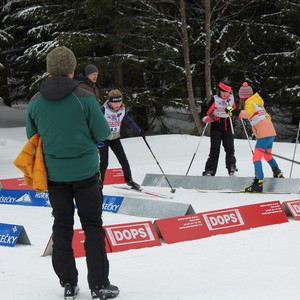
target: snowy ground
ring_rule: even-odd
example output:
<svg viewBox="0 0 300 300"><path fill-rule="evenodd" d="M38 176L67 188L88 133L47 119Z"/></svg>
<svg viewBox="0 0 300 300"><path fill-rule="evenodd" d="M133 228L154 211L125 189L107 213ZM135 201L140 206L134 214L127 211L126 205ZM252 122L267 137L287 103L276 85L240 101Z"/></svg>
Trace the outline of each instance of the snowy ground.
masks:
<svg viewBox="0 0 300 300"><path fill-rule="evenodd" d="M111 266L110 281L119 286L121 292L118 299L127 300L199 300L268 300L299 299L300 259L300 222L291 220L287 223L264 227L175 244L108 254ZM50 256L41 257L51 234L52 219L50 208L40 207L29 207L0 204L0 223L20 224L24 226L32 245L18 245L14 248L0 247L0 291L1 299L10 300L43 300L63 299L63 292L53 271ZM183 135L164 135L146 137L165 174L185 174L199 141L199 137ZM191 204L196 212L204 212L217 209L275 200L285 201L300 198L297 194L281 195L268 195L200 193L196 191L179 188L173 196L173 201ZM22 176L12 163L26 141L25 128L19 128L0 128L0 179ZM142 139L141 137L122 140L132 168L134 180L142 182L146 173L161 173L149 150ZM238 176L254 176L249 145L246 140L236 140L236 155L239 169ZM209 150L209 138L204 137L191 169L189 175L201 175ZM90 299L86 278L85 258L77 258L77 264L80 275L79 284L81 289L78 299ZM104 213L103 217L105 225L125 223L148 219L110 213ZM275 143L274 152L292 159L295 145L286 143ZM123 195L137 197L135 193L118 190L106 185L104 191L105 195ZM222 150L217 175L222 176L228 175L224 166L224 153ZM287 178L290 174L291 163L283 160L278 161ZM292 179L300 177L300 165L293 165ZM120 167L112 153L110 159L110 168ZM171 193L169 188L147 188L165 194ZM265 176L272 176L268 166L264 164ZM297 149L295 159L300 161L300 149ZM81 228L77 216L74 228Z"/></svg>

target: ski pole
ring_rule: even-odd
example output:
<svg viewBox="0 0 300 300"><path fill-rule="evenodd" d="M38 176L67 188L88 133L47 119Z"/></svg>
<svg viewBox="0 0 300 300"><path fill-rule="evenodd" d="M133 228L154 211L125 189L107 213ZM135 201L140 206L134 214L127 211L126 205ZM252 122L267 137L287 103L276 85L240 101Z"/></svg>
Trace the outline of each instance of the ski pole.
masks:
<svg viewBox="0 0 300 300"><path fill-rule="evenodd" d="M295 157L297 144L298 144L299 137L300 123L300 119L299 122L297 134L295 145L293 156L293 161ZM294 161L292 163L290 173L289 178L291 178L293 166Z"/></svg>
<svg viewBox="0 0 300 300"><path fill-rule="evenodd" d="M249 144L250 149L252 153L253 155L254 153L254 152L251 146L251 145L248 133L247 133L243 119L241 119L241 122L246 136Z"/></svg>
<svg viewBox="0 0 300 300"><path fill-rule="evenodd" d="M233 126L232 118L232 114L227 114L229 115L229 119L231 127L232 134L234 135L235 134ZM227 105L230 105L229 100L228 98L227 103Z"/></svg>
<svg viewBox="0 0 300 300"><path fill-rule="evenodd" d="M233 126L232 118L230 116L229 119L231 127L231 129L233 136L235 134Z"/></svg>
<svg viewBox="0 0 300 300"><path fill-rule="evenodd" d="M156 162L160 169L164 177L171 189L171 193L175 193L176 189L172 187L172 186L169 181L162 169L152 150L150 146L147 141L145 136L142 136L142 137L151 153Z"/></svg>
<svg viewBox="0 0 300 300"><path fill-rule="evenodd" d="M187 170L186 175L187 176L191 166L195 157L201 142L205 132L207 128L209 123L206 123L206 124L202 132L202 134L199 141L195 151L193 155L192 159Z"/></svg>
<svg viewBox="0 0 300 300"><path fill-rule="evenodd" d="M290 159L280 155L276 154L272 153L274 152L269 152L265 150L265 151L259 148L256 148L260 151L266 154L270 154L271 155L287 161L289 161L293 163L299 164L300 166L300 162L293 159Z"/></svg>

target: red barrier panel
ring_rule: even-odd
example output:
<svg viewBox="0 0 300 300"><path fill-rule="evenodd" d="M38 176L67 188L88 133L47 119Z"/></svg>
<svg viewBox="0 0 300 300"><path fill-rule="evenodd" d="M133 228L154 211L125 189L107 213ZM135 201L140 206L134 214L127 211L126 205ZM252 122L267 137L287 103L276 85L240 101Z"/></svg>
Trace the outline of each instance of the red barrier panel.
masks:
<svg viewBox="0 0 300 300"><path fill-rule="evenodd" d="M104 186L105 185L116 184L120 184L125 183L125 181L122 168L116 168L112 169L108 169L105 174Z"/></svg>
<svg viewBox="0 0 300 300"><path fill-rule="evenodd" d="M208 237L210 234L205 223L201 214L193 214L189 215L176 217L157 220L154 222L154 226L166 243L174 243L183 241L192 240Z"/></svg>
<svg viewBox="0 0 300 300"><path fill-rule="evenodd" d="M247 220L249 224L250 228L252 228L288 222L288 220L280 201L274 201L272 202L259 203L250 205L242 206L241 208L242 214Z"/></svg>
<svg viewBox="0 0 300 300"><path fill-rule="evenodd" d="M146 222L141 222L121 224L116 225L104 226L106 233L107 239L110 245L112 252L123 251L131 249L136 249L155 246L160 246L161 244L154 227L151 221L144 221Z"/></svg>
<svg viewBox="0 0 300 300"><path fill-rule="evenodd" d="M202 213L197 214L157 220L153 223L160 236L164 239L166 243L173 243L190 240L198 239L219 234L226 234L257 227L283 223L288 221L280 202L278 201L273 201L271 202L261 203L225 209ZM295 207L300 213L300 200L297 207Z"/></svg>
<svg viewBox="0 0 300 300"><path fill-rule="evenodd" d="M74 253L75 258L82 257L86 256L85 255L85 251L84 247L85 237L84 231L81 229L75 229L74 232L73 240L72 241L72 245ZM106 243L106 252L109 253L111 252L111 249L108 242L107 243L107 239L105 239Z"/></svg>
<svg viewBox="0 0 300 300"><path fill-rule="evenodd" d="M74 229L74 233L72 243L72 247L74 252L74 256L75 258L84 257L85 255L84 243L85 239L85 235L83 230L81 229ZM52 255L53 249L52 247L53 245L52 235L51 235L49 240L43 253L42 256ZM111 249L107 240L107 238L105 238L106 246L106 252L109 253L111 252Z"/></svg>
<svg viewBox="0 0 300 300"><path fill-rule="evenodd" d="M3 187L3 189L22 190L34 190L29 186L25 184L23 177L20 178L0 179L1 184ZM107 169L105 176L105 178L104 185L115 184L120 184L125 183L123 172L122 168L116 168L112 169Z"/></svg>
<svg viewBox="0 0 300 300"><path fill-rule="evenodd" d="M4 189L9 189L26 190L33 190L32 187L29 186L25 184L23 177L21 178L17 178L5 179L1 180L1 183Z"/></svg>

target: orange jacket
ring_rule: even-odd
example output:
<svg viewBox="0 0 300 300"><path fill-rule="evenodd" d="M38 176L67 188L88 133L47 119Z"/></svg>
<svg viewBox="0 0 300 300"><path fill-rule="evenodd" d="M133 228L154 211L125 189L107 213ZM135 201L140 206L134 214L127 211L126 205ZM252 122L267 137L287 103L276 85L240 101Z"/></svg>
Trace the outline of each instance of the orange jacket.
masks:
<svg viewBox="0 0 300 300"><path fill-rule="evenodd" d="M42 143L39 133L35 133L25 145L20 153L14 161L14 165L21 170L24 174L24 180L27 185L32 186L36 190L40 192L44 192L48 189L47 180L47 173L46 168L44 162L43 154Z"/></svg>

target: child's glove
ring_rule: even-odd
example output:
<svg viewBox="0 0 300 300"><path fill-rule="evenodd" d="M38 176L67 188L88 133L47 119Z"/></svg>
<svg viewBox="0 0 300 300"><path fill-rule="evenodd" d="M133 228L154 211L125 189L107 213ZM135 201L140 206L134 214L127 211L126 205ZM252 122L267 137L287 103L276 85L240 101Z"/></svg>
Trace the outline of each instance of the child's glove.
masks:
<svg viewBox="0 0 300 300"><path fill-rule="evenodd" d="M206 116L202 118L202 121L205 123L211 123L215 121L211 118L212 117Z"/></svg>
<svg viewBox="0 0 300 300"><path fill-rule="evenodd" d="M225 112L229 114L230 115L232 115L234 110L235 109L231 106L227 106L225 110Z"/></svg>

